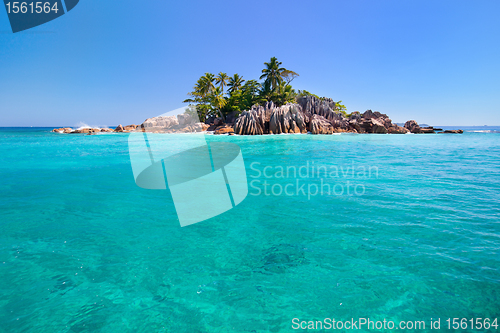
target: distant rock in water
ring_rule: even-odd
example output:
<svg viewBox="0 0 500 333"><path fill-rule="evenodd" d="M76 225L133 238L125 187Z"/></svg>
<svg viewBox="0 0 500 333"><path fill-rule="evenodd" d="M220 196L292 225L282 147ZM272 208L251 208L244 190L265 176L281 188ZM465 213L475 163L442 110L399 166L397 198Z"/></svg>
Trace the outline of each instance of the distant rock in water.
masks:
<svg viewBox="0 0 500 333"><path fill-rule="evenodd" d="M405 123L404 127L410 131L412 133L420 133L420 127L416 121L414 120L410 120Z"/></svg>
<svg viewBox="0 0 500 333"><path fill-rule="evenodd" d="M445 130L446 131L440 133L444 134L463 134L463 130Z"/></svg>

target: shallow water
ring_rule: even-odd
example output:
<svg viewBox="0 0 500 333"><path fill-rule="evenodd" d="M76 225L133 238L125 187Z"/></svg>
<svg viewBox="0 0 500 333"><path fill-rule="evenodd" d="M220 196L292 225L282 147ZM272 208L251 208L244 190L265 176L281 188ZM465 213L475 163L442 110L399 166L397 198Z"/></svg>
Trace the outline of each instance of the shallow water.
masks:
<svg viewBox="0 0 500 333"><path fill-rule="evenodd" d="M290 135L245 137L211 136L208 140L236 142L242 149L250 186L247 198L232 210L211 219L181 229L169 191L144 190L135 185L128 153L127 134L87 136L54 134L45 129L0 129L0 212L0 332L273 332L292 331L292 319L313 320L368 317L374 320L426 320L451 318L500 318L500 134L468 132L462 135ZM298 181L306 186L337 185L337 194L279 193L279 189ZM311 171L308 177L276 174L282 166ZM312 176L313 166L340 172ZM267 165L269 177L257 176ZM264 194L264 180L269 181L269 195ZM353 192L346 193L348 181ZM373 173L362 173L363 167Z"/></svg>

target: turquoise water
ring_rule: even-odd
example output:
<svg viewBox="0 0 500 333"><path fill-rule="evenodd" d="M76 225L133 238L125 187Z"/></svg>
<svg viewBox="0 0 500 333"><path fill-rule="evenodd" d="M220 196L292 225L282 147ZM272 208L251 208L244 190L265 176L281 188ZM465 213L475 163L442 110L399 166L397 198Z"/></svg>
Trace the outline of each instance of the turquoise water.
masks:
<svg viewBox="0 0 500 333"><path fill-rule="evenodd" d="M462 135L339 135L326 136L292 135L250 137L213 137L209 139L237 143L242 149L249 181L256 181L247 198L235 208L219 216L184 228L180 228L169 191L143 190L135 185L128 154L127 134L89 136L52 134L46 129L0 129L0 213L0 332L292 332L292 319L308 320L365 318L398 321L441 319L441 327L447 318L500 318L500 134L468 132ZM337 168L371 169L373 174L355 175L340 172L339 177L278 177L279 166L308 167L312 171L313 165ZM298 180L306 185L338 184L337 190L348 183L357 185L357 194L315 195L299 193L275 195L279 189ZM275 186L275 193L256 195L264 180ZM257 176L268 165L273 177Z"/></svg>

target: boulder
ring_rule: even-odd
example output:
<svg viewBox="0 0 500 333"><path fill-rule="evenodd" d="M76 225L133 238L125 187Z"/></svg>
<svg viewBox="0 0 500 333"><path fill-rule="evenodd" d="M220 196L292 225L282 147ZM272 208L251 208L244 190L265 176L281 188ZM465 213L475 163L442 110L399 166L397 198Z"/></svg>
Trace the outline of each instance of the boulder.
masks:
<svg viewBox="0 0 500 333"><path fill-rule="evenodd" d="M100 131L103 132L113 132L113 130L109 128L101 128Z"/></svg>
<svg viewBox="0 0 500 333"><path fill-rule="evenodd" d="M369 133L384 134L388 133L388 131L383 120L377 118L373 118L367 119L363 118L362 120L363 120L359 125L364 133Z"/></svg>
<svg viewBox="0 0 500 333"><path fill-rule="evenodd" d="M388 133L391 134L406 134L410 132L407 128L399 126L400 125L393 124L392 126L388 128Z"/></svg>
<svg viewBox="0 0 500 333"><path fill-rule="evenodd" d="M215 130L214 134L218 135L223 134L234 134L234 129L232 127L226 126L220 126Z"/></svg>
<svg viewBox="0 0 500 333"><path fill-rule="evenodd" d="M463 130L459 130L461 129L457 130L445 130L444 132L440 132L440 133L445 134L463 134Z"/></svg>
<svg viewBox="0 0 500 333"><path fill-rule="evenodd" d="M214 124L214 122L216 118L217 117L211 116L210 116L205 120L205 124L209 124L208 125Z"/></svg>
<svg viewBox="0 0 500 333"><path fill-rule="evenodd" d="M137 125L129 125L124 127L124 131L132 131L137 130L135 129L139 126Z"/></svg>
<svg viewBox="0 0 500 333"><path fill-rule="evenodd" d="M194 123L195 121L191 115L187 114L181 114L177 115L177 124L173 124L167 127L178 125L182 127L190 125Z"/></svg>
<svg viewBox="0 0 500 333"><path fill-rule="evenodd" d="M210 126L206 124L199 122L190 126L191 131L194 132L199 132L206 131Z"/></svg>
<svg viewBox="0 0 500 333"><path fill-rule="evenodd" d="M67 134L72 132L74 130L71 128L55 128L57 129L53 129L52 132L59 133L63 133Z"/></svg>
<svg viewBox="0 0 500 333"><path fill-rule="evenodd" d="M222 119L223 118L215 118L214 121L214 125L216 126L220 126L224 123Z"/></svg>
<svg viewBox="0 0 500 333"><path fill-rule="evenodd" d="M80 128L82 129L78 129L71 132L71 134L87 134L91 132L95 132L100 131L100 129L88 128Z"/></svg>
<svg viewBox="0 0 500 333"><path fill-rule="evenodd" d="M334 133L334 128L331 123L325 117L315 114L310 118L309 129L312 135L313 134L330 134Z"/></svg>
<svg viewBox="0 0 500 333"><path fill-rule="evenodd" d="M420 128L420 133L431 134L436 133L433 128Z"/></svg>
<svg viewBox="0 0 500 333"><path fill-rule="evenodd" d="M119 125L115 128L114 132L123 132L124 130L123 126L121 124Z"/></svg>
<svg viewBox="0 0 500 333"><path fill-rule="evenodd" d="M225 122L228 124L234 124L238 116L237 113L238 112L232 111L225 117Z"/></svg>
<svg viewBox="0 0 500 333"><path fill-rule="evenodd" d="M174 116L164 116L162 117L155 117L146 119L141 125L141 127L147 129L151 127L160 128L169 128L174 126L179 125L178 117Z"/></svg>
<svg viewBox="0 0 500 333"><path fill-rule="evenodd" d="M410 120L406 122L404 126L406 128L412 133L421 133L420 128L420 127L418 124L415 120Z"/></svg>

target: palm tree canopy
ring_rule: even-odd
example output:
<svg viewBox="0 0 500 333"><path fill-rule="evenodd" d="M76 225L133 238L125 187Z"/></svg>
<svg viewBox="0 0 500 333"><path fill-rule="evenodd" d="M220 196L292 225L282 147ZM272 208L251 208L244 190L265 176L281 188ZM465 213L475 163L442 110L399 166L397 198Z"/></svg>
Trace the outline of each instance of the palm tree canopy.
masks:
<svg viewBox="0 0 500 333"><path fill-rule="evenodd" d="M213 83L215 79L214 74L210 73L205 73L205 75L201 77L200 78L194 88L195 93L196 93L203 97L211 93L215 87Z"/></svg>
<svg viewBox="0 0 500 333"><path fill-rule="evenodd" d="M243 81L243 77L238 74L234 74L233 76L229 78L228 88L229 86L228 92L231 93L235 91L240 89L245 81L244 79Z"/></svg>
<svg viewBox="0 0 500 333"><path fill-rule="evenodd" d="M279 67L283 64L281 62L277 61L277 57L271 57L270 62L266 62L263 64L267 67L261 71L263 73L260 77L260 79L266 78L265 79L270 82L273 90L282 82L283 78L282 77L282 73L287 70L285 68L281 68Z"/></svg>
<svg viewBox="0 0 500 333"><path fill-rule="evenodd" d="M227 74L222 72L221 72L217 75L216 79L216 83L220 85L219 86L221 89L221 93L225 92L224 91L224 86L225 86L228 79L229 78Z"/></svg>

